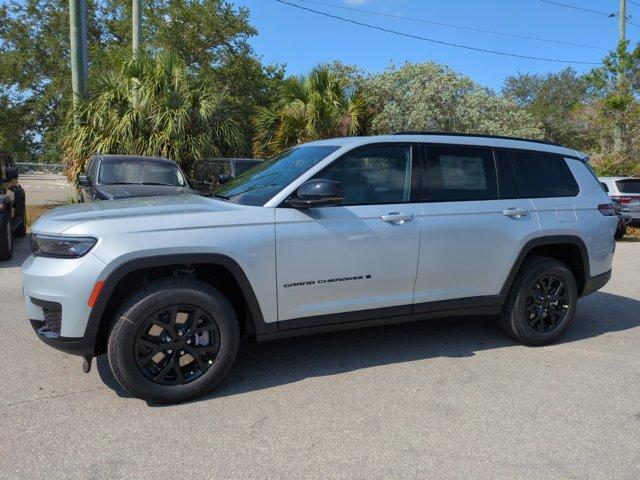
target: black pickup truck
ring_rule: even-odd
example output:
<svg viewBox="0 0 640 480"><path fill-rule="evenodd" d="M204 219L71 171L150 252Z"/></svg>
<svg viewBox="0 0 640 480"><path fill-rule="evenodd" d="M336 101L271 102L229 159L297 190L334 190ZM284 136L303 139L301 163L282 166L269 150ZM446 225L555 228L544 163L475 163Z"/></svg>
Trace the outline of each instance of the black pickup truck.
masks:
<svg viewBox="0 0 640 480"><path fill-rule="evenodd" d="M91 157L87 163L85 173L77 179L81 190L80 201L87 202L99 200L108 200L137 197L173 195L187 193L200 194L192 189L186 177L176 162L166 158L125 155L105 155L99 154Z"/></svg>
<svg viewBox="0 0 640 480"><path fill-rule="evenodd" d="M11 259L13 251L13 237L24 237L26 234L26 217L25 192L18 182L18 169L15 165L13 153L0 149L0 261Z"/></svg>

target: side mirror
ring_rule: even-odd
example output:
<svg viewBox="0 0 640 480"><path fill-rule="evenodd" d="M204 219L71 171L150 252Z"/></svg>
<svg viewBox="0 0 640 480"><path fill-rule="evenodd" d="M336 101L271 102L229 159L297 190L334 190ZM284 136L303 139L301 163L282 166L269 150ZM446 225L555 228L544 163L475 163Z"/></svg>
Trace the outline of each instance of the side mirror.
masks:
<svg viewBox="0 0 640 480"><path fill-rule="evenodd" d="M91 181L89 179L86 175L80 175L78 178L78 184L81 186L89 186L91 185Z"/></svg>
<svg viewBox="0 0 640 480"><path fill-rule="evenodd" d="M344 199L344 188L340 182L323 179L313 179L302 184L298 189L295 197L291 197L285 202L290 206L294 208L308 208L341 205Z"/></svg>
<svg viewBox="0 0 640 480"><path fill-rule="evenodd" d="M19 175L18 168L16 167L7 167L6 172L7 180L10 181L18 179Z"/></svg>
<svg viewBox="0 0 640 480"><path fill-rule="evenodd" d="M227 183L233 177L229 174L220 174L218 177L218 183L221 185Z"/></svg>

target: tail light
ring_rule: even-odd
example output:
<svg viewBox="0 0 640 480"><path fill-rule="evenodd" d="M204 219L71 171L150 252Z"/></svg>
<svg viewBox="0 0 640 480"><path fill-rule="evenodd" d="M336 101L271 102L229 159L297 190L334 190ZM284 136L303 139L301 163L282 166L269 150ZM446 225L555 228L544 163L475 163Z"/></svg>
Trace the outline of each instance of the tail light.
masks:
<svg viewBox="0 0 640 480"><path fill-rule="evenodd" d="M614 204L612 203L608 203L606 204L602 204L598 205L598 209L602 215L607 216L615 216L616 214L616 208Z"/></svg>
<svg viewBox="0 0 640 480"><path fill-rule="evenodd" d="M622 204L626 204L630 203L633 197L629 196L612 196L611 198L616 201Z"/></svg>

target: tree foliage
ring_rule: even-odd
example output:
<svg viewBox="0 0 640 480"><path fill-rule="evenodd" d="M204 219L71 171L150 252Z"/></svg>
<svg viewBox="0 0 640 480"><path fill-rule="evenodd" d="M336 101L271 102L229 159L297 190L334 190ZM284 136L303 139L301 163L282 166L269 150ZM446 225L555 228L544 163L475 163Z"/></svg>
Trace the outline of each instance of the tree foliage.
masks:
<svg viewBox="0 0 640 480"><path fill-rule="evenodd" d="M71 102L68 2L44 0L9 0L0 7L0 128L5 144L17 151L37 156L40 161L59 161L60 153L58 148L62 125ZM219 0L145 0L143 4L143 47L151 55L170 50L192 70L208 76L217 89L224 89L240 115L250 119L259 105L268 105L271 94L284 75L281 66L263 66L247 41L257 32L249 23L249 11L245 8L237 8L230 2ZM88 0L89 79L99 78L118 66L130 56L131 42L131 0ZM253 130L251 122L245 121L241 125L243 135L242 154L249 155Z"/></svg>
<svg viewBox="0 0 640 480"><path fill-rule="evenodd" d="M477 84L467 77L457 73L445 66L430 62L419 64L405 64L399 68L392 66L383 73L367 77L364 82L365 91L370 97L377 114L372 123L372 130L376 133L388 133L396 131L438 131L510 135L534 138L543 137L540 126L531 115L521 109L514 103L499 97L491 91Z"/></svg>
<svg viewBox="0 0 640 480"><path fill-rule="evenodd" d="M283 83L272 106L268 108L261 108L256 117L256 134L254 140L254 153L258 156L270 156L290 146L313 140L364 133L368 122L367 103L360 90L350 82L349 78L336 72L326 64L315 67L307 76L291 77Z"/></svg>
<svg viewBox="0 0 640 480"><path fill-rule="evenodd" d="M201 76L195 76L174 54L160 53L154 58L144 55L124 62L119 70L101 77L92 87L92 93L89 99L81 103L75 113L78 119L77 125L71 113L64 128L62 145L64 158L69 166L69 176L75 178L82 170L87 159L94 153L131 154L168 157L177 161L189 174L198 159L215 156L236 155L242 143L242 133L237 115L227 93L214 88Z"/></svg>

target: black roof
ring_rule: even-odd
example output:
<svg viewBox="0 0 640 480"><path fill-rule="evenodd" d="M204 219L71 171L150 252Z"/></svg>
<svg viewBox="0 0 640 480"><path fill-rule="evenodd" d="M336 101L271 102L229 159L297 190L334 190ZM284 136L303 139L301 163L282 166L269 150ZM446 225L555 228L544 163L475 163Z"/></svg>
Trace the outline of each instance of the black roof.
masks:
<svg viewBox="0 0 640 480"><path fill-rule="evenodd" d="M491 138L509 140L525 141L530 142L555 146L560 147L564 147L563 145L546 140L524 138L520 137L504 136L494 135L478 134L462 133L429 131L402 131L393 133L393 135L430 135L453 136L468 137L487 138Z"/></svg>

